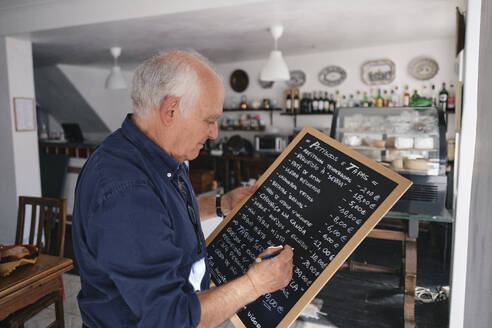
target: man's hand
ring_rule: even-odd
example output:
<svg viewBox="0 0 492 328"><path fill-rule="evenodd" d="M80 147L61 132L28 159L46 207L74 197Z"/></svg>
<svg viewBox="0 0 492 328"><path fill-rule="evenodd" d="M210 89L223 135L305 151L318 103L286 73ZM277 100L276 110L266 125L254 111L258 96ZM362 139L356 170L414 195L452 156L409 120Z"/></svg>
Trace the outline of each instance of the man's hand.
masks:
<svg viewBox="0 0 492 328"><path fill-rule="evenodd" d="M247 187L240 187L233 190L227 193L222 196L221 205L222 212L227 216L234 208L239 202L256 191L257 186L251 186Z"/></svg>
<svg viewBox="0 0 492 328"><path fill-rule="evenodd" d="M246 274L258 296L278 290L286 286L292 278L293 266L293 250L289 245L285 245L280 253L273 258L252 265ZM280 246L278 247L270 247L260 254L259 256L264 256L283 248Z"/></svg>

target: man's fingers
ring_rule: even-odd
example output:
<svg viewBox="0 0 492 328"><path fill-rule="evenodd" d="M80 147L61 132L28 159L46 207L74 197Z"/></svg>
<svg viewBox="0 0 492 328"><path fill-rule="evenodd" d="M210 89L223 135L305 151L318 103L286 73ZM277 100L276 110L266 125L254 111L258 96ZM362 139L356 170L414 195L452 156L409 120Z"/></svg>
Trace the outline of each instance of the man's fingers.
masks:
<svg viewBox="0 0 492 328"><path fill-rule="evenodd" d="M281 246L270 246L257 256L264 256L275 252L283 249L283 247Z"/></svg>
<svg viewBox="0 0 492 328"><path fill-rule="evenodd" d="M283 247L283 251L279 255L283 260L288 261L292 259L293 257L293 248L288 245L286 245Z"/></svg>

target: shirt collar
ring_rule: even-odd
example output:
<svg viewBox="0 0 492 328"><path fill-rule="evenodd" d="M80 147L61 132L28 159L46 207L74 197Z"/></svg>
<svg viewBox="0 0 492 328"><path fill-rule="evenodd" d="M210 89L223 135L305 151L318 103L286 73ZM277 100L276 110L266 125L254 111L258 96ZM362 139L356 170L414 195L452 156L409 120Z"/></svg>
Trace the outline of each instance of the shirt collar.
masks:
<svg viewBox="0 0 492 328"><path fill-rule="evenodd" d="M122 132L125 137L138 148L145 153L149 160L156 168L159 172L170 178L174 176L179 169L184 169L185 163L180 163L156 144L136 126L132 120L132 114L128 114L122 124Z"/></svg>

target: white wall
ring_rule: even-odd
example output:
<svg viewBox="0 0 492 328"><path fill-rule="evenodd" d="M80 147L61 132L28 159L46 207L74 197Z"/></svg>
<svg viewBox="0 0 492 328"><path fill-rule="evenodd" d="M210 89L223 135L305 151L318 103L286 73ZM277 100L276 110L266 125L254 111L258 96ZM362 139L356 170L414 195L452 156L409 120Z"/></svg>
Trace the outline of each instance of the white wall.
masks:
<svg viewBox="0 0 492 328"><path fill-rule="evenodd" d="M106 69L69 65L57 65L60 69L72 83L74 86L103 121L108 126L111 131L118 129L127 113L132 112L131 99L130 100L131 79L132 73L123 71L129 88L121 90L109 90L105 89L105 81L110 71Z"/></svg>
<svg viewBox="0 0 492 328"><path fill-rule="evenodd" d="M2 188L0 192L0 241L11 244L14 240L17 218L17 199L18 195L35 196L41 196L41 190L37 131L16 131L13 104L13 97L35 98L33 76L32 51L30 42L7 37L0 39L0 88L0 105L2 109L0 113L1 129L1 137L0 150L2 154L0 164L0 178L2 182Z"/></svg>

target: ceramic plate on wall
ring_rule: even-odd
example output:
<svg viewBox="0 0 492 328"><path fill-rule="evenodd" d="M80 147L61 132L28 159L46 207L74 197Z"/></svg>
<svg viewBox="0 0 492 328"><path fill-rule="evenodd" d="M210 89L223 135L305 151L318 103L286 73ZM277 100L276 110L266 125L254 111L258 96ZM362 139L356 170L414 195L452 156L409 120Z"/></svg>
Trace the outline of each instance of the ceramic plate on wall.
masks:
<svg viewBox="0 0 492 328"><path fill-rule="evenodd" d="M306 77L305 73L301 70L294 70L290 71L290 79L291 80L287 81L287 85L291 88L300 87L305 84Z"/></svg>
<svg viewBox="0 0 492 328"><path fill-rule="evenodd" d="M362 65L361 72L361 78L364 83L368 85L382 85L391 83L395 77L395 66L394 62L389 59L381 59L377 60L373 60L367 61Z"/></svg>
<svg viewBox="0 0 492 328"><path fill-rule="evenodd" d="M243 92L248 86L249 82L249 78L247 74L244 70L240 69L236 69L238 70L233 71L230 77L230 85L233 90L237 92Z"/></svg>
<svg viewBox="0 0 492 328"><path fill-rule="evenodd" d="M345 70L339 66L332 65L324 68L319 72L318 77L319 81L324 85L332 87L340 85L346 78L347 75Z"/></svg>
<svg viewBox="0 0 492 328"><path fill-rule="evenodd" d="M437 73L439 69L438 63L433 59L425 56L421 56L413 59L408 66L408 71L410 75L417 79L422 80L428 80L434 77Z"/></svg>

